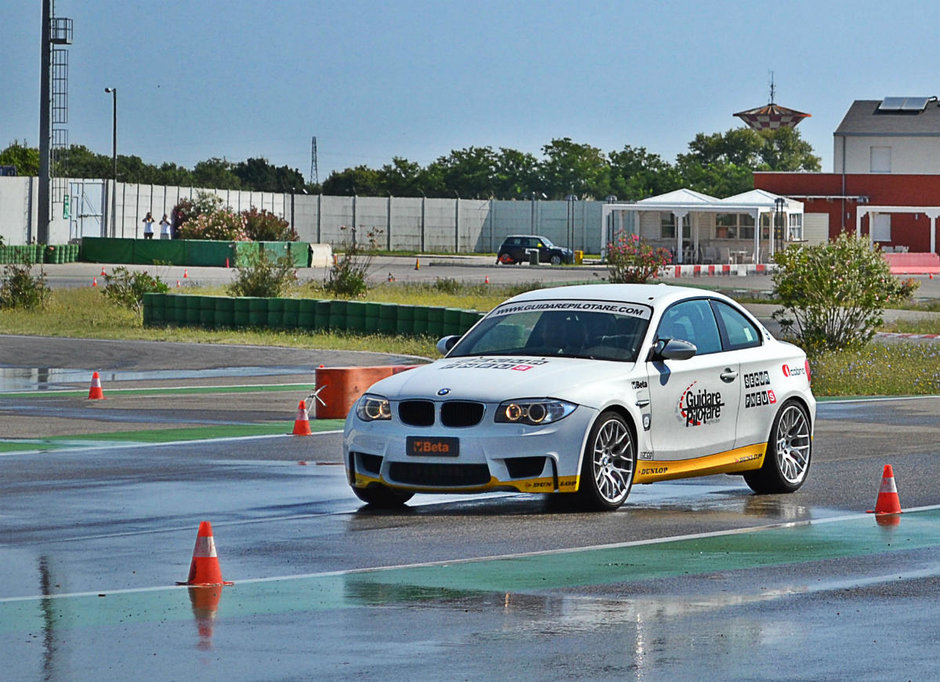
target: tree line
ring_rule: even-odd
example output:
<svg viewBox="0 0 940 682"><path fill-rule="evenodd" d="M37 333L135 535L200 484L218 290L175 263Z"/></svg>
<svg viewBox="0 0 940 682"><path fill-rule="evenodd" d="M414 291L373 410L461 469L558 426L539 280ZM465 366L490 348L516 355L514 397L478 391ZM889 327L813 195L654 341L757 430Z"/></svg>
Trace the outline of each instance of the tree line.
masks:
<svg viewBox="0 0 940 682"><path fill-rule="evenodd" d="M302 192L344 196L377 196L520 199L563 199L569 195L581 199L603 199L612 195L621 200L636 200L685 187L721 198L753 189L753 171L820 171L820 159L795 128L757 131L743 127L712 134L699 133L688 145L688 151L671 163L644 148L627 145L621 150L607 153L592 145L575 142L567 137L554 139L541 148L542 158L514 149L471 146L451 152L424 166L397 156L378 169L363 165L332 172L320 186L305 182L299 170L275 166L262 157L234 163L217 157L197 163L192 170L168 162L158 166L143 163L139 157L118 155L118 180L125 182L278 192ZM56 176L79 178L111 178L112 157L93 153L85 147L74 145L57 153ZM0 165L16 165L20 175L38 175L38 151L15 142L0 153Z"/></svg>

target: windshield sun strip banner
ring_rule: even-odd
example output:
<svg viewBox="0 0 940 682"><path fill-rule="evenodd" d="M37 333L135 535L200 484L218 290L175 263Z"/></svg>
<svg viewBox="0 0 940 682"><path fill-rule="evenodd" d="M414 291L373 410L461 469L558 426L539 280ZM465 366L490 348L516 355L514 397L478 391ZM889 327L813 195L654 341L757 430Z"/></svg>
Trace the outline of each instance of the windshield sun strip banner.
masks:
<svg viewBox="0 0 940 682"><path fill-rule="evenodd" d="M537 301L507 304L498 307L490 313L490 316L497 316L528 312L553 311L604 312L640 318L646 320L651 319L652 309L647 305L623 302L597 301L558 300L556 301Z"/></svg>

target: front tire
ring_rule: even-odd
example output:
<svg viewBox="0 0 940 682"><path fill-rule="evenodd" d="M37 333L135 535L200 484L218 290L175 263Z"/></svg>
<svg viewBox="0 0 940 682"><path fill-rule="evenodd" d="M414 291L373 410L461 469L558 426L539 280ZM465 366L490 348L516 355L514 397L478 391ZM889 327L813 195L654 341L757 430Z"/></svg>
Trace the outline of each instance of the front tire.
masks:
<svg viewBox="0 0 940 682"><path fill-rule="evenodd" d="M557 255L552 255L550 259L550 263L553 265L560 265L562 261L561 257Z"/></svg>
<svg viewBox="0 0 940 682"><path fill-rule="evenodd" d="M764 462L761 469L744 473L744 480L753 491L760 494L775 493L790 493L799 489L805 481L811 464L812 450L812 441L809 416L805 407L799 402L791 400L784 403L777 414L772 425Z"/></svg>
<svg viewBox="0 0 940 682"><path fill-rule="evenodd" d="M624 418L614 411L607 411L602 413L591 428L583 457L578 495L585 508L602 511L612 511L618 509L626 499L632 487L637 463L636 441L632 431Z"/></svg>
<svg viewBox="0 0 940 682"><path fill-rule="evenodd" d="M360 500L373 507L378 508L390 509L402 507L412 498L414 493L396 490L380 484L374 484L365 488L352 488L353 492Z"/></svg>

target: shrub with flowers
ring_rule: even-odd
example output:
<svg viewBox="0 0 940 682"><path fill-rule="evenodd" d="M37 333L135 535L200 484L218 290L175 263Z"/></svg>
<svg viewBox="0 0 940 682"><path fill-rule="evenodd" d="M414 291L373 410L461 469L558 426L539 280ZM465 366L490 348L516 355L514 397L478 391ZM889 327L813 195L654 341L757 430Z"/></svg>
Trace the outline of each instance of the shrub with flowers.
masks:
<svg viewBox="0 0 940 682"><path fill-rule="evenodd" d="M621 231L613 242L607 244L607 254L608 278L611 283L645 283L650 279L656 277L660 269L671 261L671 254L667 249L660 247L654 247L635 234L628 235Z"/></svg>
<svg viewBox="0 0 940 682"><path fill-rule="evenodd" d="M243 211L246 223L246 233L251 241L296 241L300 238L287 220L264 209L260 210L253 206L249 211Z"/></svg>
<svg viewBox="0 0 940 682"><path fill-rule="evenodd" d="M197 239L231 241L250 241L246 231L246 221L245 216L234 212L230 209L224 208L208 213L203 213L184 222L178 231L181 239Z"/></svg>
<svg viewBox="0 0 940 682"><path fill-rule="evenodd" d="M805 247L793 245L775 255L774 259L779 268L774 274L775 294L783 307L772 315L781 324L784 334L793 337L810 353L861 346L871 339L882 323L885 306L909 299L919 284L912 280L901 281L893 275L879 248L873 248L867 238L858 238L848 233L843 233L829 243Z"/></svg>

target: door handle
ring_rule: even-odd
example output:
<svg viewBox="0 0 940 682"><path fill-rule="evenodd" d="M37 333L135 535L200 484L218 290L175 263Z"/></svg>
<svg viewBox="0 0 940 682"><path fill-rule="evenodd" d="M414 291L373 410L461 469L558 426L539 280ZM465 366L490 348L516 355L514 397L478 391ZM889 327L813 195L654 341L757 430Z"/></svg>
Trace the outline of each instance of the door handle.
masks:
<svg viewBox="0 0 940 682"><path fill-rule="evenodd" d="M720 375L721 380L726 383L730 383L734 381L738 375L738 372L727 367Z"/></svg>

